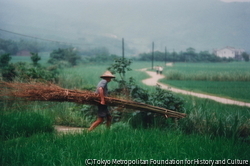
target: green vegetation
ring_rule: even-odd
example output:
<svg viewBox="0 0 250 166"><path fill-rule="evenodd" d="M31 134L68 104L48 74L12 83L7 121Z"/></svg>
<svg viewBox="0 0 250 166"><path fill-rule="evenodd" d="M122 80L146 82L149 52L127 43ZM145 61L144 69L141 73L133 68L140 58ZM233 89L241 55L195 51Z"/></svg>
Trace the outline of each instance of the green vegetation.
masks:
<svg viewBox="0 0 250 166"><path fill-rule="evenodd" d="M1 75L3 78L3 80L8 81L12 81L16 75L15 69L14 65L9 63L9 62L11 59L10 54L4 54L0 56L0 69Z"/></svg>
<svg viewBox="0 0 250 166"><path fill-rule="evenodd" d="M215 55L210 53L207 51L202 51L198 53L196 52L194 48L187 48L186 51L182 52L182 51L178 53L174 51L172 53L170 52L166 52L166 53L158 51L155 51L154 54L154 59L155 61L159 61L166 62L166 61L171 62L230 62L235 60L232 58L221 58ZM139 54L139 60L144 61L152 61L152 53L141 53L143 54ZM247 62L247 57L249 57L250 56L246 53L242 55Z"/></svg>
<svg viewBox="0 0 250 166"><path fill-rule="evenodd" d="M250 68L249 63L243 62L233 62L229 63L177 63L172 67L165 67L164 75L165 74L166 75L168 80L189 80L210 81L250 81L250 74L249 72Z"/></svg>
<svg viewBox="0 0 250 166"><path fill-rule="evenodd" d="M113 126L110 131L103 131L99 130L95 132L89 133L84 132L79 134L56 135L46 134L40 134L27 138L21 138L1 143L1 151L0 153L2 157L0 163L3 165L24 165L28 166L33 165L63 165L61 166L85 165L85 159L112 160L112 159L133 160L137 159L146 160L154 159L157 160L171 160L175 159L180 160L207 159L211 160L226 159L249 159L250 150L248 143L239 142L235 143L231 140L223 138L217 138L211 139L210 137L191 134L192 135L187 136L178 131L164 131L156 129L131 129L117 124Z"/></svg>
<svg viewBox="0 0 250 166"><path fill-rule="evenodd" d="M37 113L33 112L9 112L7 113L1 113L0 116L0 124L1 128L0 139L3 140L7 140L19 137L26 136L30 136L39 133L50 132L54 131L52 119L48 118L45 117Z"/></svg>
<svg viewBox="0 0 250 166"><path fill-rule="evenodd" d="M205 99L201 99L194 97L176 94L154 87L148 87L142 84L141 80L148 77L144 72L136 70L152 66L150 62L133 62L130 67L132 70L125 73L124 78L121 69L117 73L117 77L120 71L123 79L130 90L129 96L138 101L169 108L175 109L172 104L179 101L176 110L184 112L188 114L188 118L180 119L177 124L172 118L165 119L165 117L148 113L140 113L129 110L124 110L118 123L115 119L112 126L109 131L103 126L98 127L95 131L88 133L84 131L81 133L64 135L53 132L53 125L60 125L88 127L94 119L96 115L94 106L82 105L64 102L63 103L47 102L6 101L3 99L0 100L1 124L1 148L0 153L1 157L0 161L1 165L85 165L85 159L91 158L96 159L140 159L144 160L155 159L180 159L178 160L193 159L249 159L250 123L250 108L230 105L225 105ZM103 74L107 67L112 66L112 62L102 63L97 64L91 63L68 68L62 68L59 73L57 83L64 88L94 90L97 82L100 80L99 76ZM194 64L180 64L176 63L171 69L173 71L194 74L198 71L210 71L215 73L219 71L230 72L238 70L243 72L248 69L246 63ZM111 92L114 93L121 87L114 80L108 84ZM120 108L112 108L114 120ZM199 87L198 83L194 80L189 80L193 82L193 87ZM169 68L164 69L164 74L168 75ZM240 91L240 87L236 86L235 91ZM237 81L241 83L246 83L249 81ZM119 95L126 96L124 92ZM15 61L16 56L11 59ZM112 69L117 69L115 65ZM173 103L168 103L168 99ZM43 63L40 65L47 65Z"/></svg>
<svg viewBox="0 0 250 166"><path fill-rule="evenodd" d="M173 87L175 87L186 90L196 92L209 94L227 98L246 102L250 102L250 86L249 82L245 82L235 81L234 82L230 81L194 81L192 80L188 81L182 80L184 81L178 80L162 80L161 82L165 83Z"/></svg>
<svg viewBox="0 0 250 166"><path fill-rule="evenodd" d="M48 67L49 68L44 67L37 62L41 60L41 57L37 54L39 53L31 53L32 55L29 59L34 63L30 64L27 61L23 62L9 63L12 58L9 54L6 54L0 55L0 72L3 80L6 81L19 81L26 82L35 81L39 81L43 82L46 81L56 82L58 71L57 73L57 68L56 66Z"/></svg>
<svg viewBox="0 0 250 166"><path fill-rule="evenodd" d="M40 62L41 58L42 57L38 56L38 53L30 53L32 54L31 59L33 61L33 65L36 66L40 65L38 63L39 60Z"/></svg>
<svg viewBox="0 0 250 166"><path fill-rule="evenodd" d="M59 65L61 68L61 65L64 64L62 67L67 66L68 66L67 63L71 66L73 66L77 65L77 61L81 59L77 52L74 48L61 49L59 48L58 50L54 50L50 55L50 59L49 59L48 63L55 64Z"/></svg>
<svg viewBox="0 0 250 166"><path fill-rule="evenodd" d="M190 96L183 96L182 96L186 102L184 106L189 117L180 121L180 127L184 132L189 133L197 133L205 135L209 135L211 137L225 137L230 138L236 140L242 140L249 141L250 127L250 120L249 122L250 114L250 109L246 107L242 107L234 105L229 105L221 104L217 102L206 99L199 98Z"/></svg>

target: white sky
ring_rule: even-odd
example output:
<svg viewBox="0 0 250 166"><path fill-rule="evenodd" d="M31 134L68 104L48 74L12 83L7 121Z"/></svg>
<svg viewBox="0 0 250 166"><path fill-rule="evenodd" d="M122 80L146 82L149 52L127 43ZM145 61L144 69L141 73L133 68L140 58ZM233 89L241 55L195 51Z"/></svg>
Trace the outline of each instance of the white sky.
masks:
<svg viewBox="0 0 250 166"><path fill-rule="evenodd" d="M250 0L222 0L220 1L227 2L250 2Z"/></svg>

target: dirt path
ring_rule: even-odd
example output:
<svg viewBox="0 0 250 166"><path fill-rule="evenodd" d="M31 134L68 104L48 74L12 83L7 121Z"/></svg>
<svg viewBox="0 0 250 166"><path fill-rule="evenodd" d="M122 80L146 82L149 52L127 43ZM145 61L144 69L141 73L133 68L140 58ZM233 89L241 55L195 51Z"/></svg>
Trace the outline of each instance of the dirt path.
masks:
<svg viewBox="0 0 250 166"><path fill-rule="evenodd" d="M55 125L54 127L57 132L60 133L78 133L82 131L82 130L86 130L86 128L76 127L62 126Z"/></svg>
<svg viewBox="0 0 250 166"><path fill-rule="evenodd" d="M250 107L250 103L247 103L239 101L228 99L220 97L209 95L198 93L197 93L190 91L183 90L171 87L169 85L163 84L158 82L158 80L164 78L164 76L162 75L157 75L156 72L148 71L145 70L147 69L141 69L141 71L143 71L147 73L151 78L149 78L141 81L145 84L151 86L156 86L157 84L161 86L161 88L169 90L177 93L181 93L182 94L195 96L201 98L205 98L213 100L217 102L224 103L222 104L227 104L243 106Z"/></svg>

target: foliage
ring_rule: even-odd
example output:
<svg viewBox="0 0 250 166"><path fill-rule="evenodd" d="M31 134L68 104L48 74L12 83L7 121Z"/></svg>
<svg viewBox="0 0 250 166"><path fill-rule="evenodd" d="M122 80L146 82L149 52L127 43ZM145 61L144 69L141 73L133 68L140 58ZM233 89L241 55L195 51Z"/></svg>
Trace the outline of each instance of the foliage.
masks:
<svg viewBox="0 0 250 166"><path fill-rule="evenodd" d="M51 67L47 69L46 68L41 66L38 62L41 58L39 57L37 53L33 53L33 55L31 58L33 62L33 66L30 65L24 62L18 62L14 64L9 64L9 62L11 59L10 55L8 54L4 54L0 56L0 64L1 62L0 70L4 81L13 81L14 79L20 81L29 81L33 80L46 81L52 81L52 82L56 81L58 73L56 66L55 68L53 68Z"/></svg>
<svg viewBox="0 0 250 166"><path fill-rule="evenodd" d="M10 54L6 53L7 54L2 54L0 57L0 68L3 68L8 66L11 59Z"/></svg>
<svg viewBox="0 0 250 166"><path fill-rule="evenodd" d="M249 62L250 56L250 55L245 52L243 52L242 55L241 55L246 62Z"/></svg>
<svg viewBox="0 0 250 166"><path fill-rule="evenodd" d="M125 75L127 71L131 71L130 64L131 66L132 61L128 60L125 58L120 58L122 59L115 60L115 62L108 69L112 71L114 73L118 73L121 79L122 80L114 80L119 83L119 88L115 89L112 94L120 95L122 94L125 98L131 99L135 101L144 103L169 109L176 111L183 112L183 101L179 98L175 96L169 91L162 90L160 87L156 87L156 89L154 92L150 93L146 90L138 86L133 78L131 76L128 80L125 80ZM156 122L158 117L153 114L141 112L135 112L137 113L133 113L130 121L133 126L137 126L138 123L145 127L150 127L155 126L157 122Z"/></svg>
<svg viewBox="0 0 250 166"><path fill-rule="evenodd" d="M9 64L9 62L11 59L10 54L4 54L0 56L0 69L3 79L3 80L8 81L13 81L13 80L16 75L15 68L13 64Z"/></svg>
<svg viewBox="0 0 250 166"><path fill-rule="evenodd" d="M32 53L31 51L32 56L31 57L32 62L33 60L33 65L36 66L38 66L38 61L42 59L40 58L42 57L38 56L38 53Z"/></svg>
<svg viewBox="0 0 250 166"><path fill-rule="evenodd" d="M77 52L74 48L70 48L64 49L59 48L59 49L52 51L51 55L50 53L50 58L48 62L52 64L60 64L62 62L67 62L71 65L69 66L74 66L78 63L76 62L81 59Z"/></svg>
<svg viewBox="0 0 250 166"><path fill-rule="evenodd" d="M108 70L109 70L114 74L118 73L120 77L120 80L116 78L115 77L114 81L119 83L119 87L122 88L126 88L125 86L126 84L125 75L127 71L131 71L130 64L131 66L132 61L128 59L124 58L118 58L120 59L115 59L113 64L109 67L108 66Z"/></svg>
<svg viewBox="0 0 250 166"><path fill-rule="evenodd" d="M11 64L7 66L1 69L3 70L0 72L2 72L2 76L4 81L13 81L17 74L15 70L15 68L13 64Z"/></svg>
<svg viewBox="0 0 250 166"><path fill-rule="evenodd" d="M16 54L18 50L18 48L17 43L11 40L5 40L0 38L0 54L5 53Z"/></svg>
<svg viewBox="0 0 250 166"><path fill-rule="evenodd" d="M166 108L171 110L180 112L184 112L183 101L181 98L174 95L169 91L164 90L159 87L161 86L157 86L156 89L156 91L151 94L150 93L149 101L147 102L148 104L160 107Z"/></svg>
<svg viewBox="0 0 250 166"><path fill-rule="evenodd" d="M15 70L17 74L17 78L16 79L20 81L24 81L25 82L33 80L40 81L47 81L56 82L58 74L57 68L51 68L51 67L47 69L46 68L39 65L35 66L31 66L26 64L28 63L20 62L15 64Z"/></svg>

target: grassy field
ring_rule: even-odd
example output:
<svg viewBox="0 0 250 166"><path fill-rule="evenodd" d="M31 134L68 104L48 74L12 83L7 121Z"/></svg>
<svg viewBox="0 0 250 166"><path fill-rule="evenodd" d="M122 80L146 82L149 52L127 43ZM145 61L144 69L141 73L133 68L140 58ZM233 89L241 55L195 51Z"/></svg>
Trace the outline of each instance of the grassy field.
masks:
<svg viewBox="0 0 250 166"><path fill-rule="evenodd" d="M249 143L250 139L250 108L229 105L225 105L209 100L188 96L176 94L185 100L185 111L189 117L179 120L178 126L173 125L171 119L165 119L170 123L163 130L156 127L150 129L136 128L130 128L128 121L124 121L113 124L110 130L106 130L105 126L101 126L90 133L83 131L83 133L62 135L56 133L53 129L53 124L60 124L74 126L81 126L88 127L94 119L91 119L88 114L91 107L64 102L65 103L43 102L25 102L21 101L17 102L0 101L1 130L0 153L0 165L68 165L85 165L86 159L110 160L114 159L131 160L137 159L150 161L150 159L159 160L182 160L190 163L191 160L226 160L231 159L246 160L250 160L250 147ZM66 88L77 89L96 86L96 83L100 80L99 76L105 71L109 64L86 64L72 68L64 69L60 71L59 85ZM141 80L149 77L144 73L135 69L147 68L151 68L151 63L142 62L136 62L131 65L133 70L126 75L127 78L132 76L136 79L138 84L150 90L154 90L154 87L147 87L141 83ZM176 64L172 69L179 70L194 67L193 71L197 70L196 66L189 64ZM110 82L110 89L117 87L115 82ZM233 71L229 67L223 66L228 70ZM202 69L203 64L194 64L201 67ZM204 64L207 65L220 65L218 64ZM166 68L164 75L169 71ZM232 63L234 67L238 63Z"/></svg>
<svg viewBox="0 0 250 166"><path fill-rule="evenodd" d="M201 93L211 94L224 97L247 102L250 102L250 83L249 85L250 79L250 67L249 63L243 62L236 62L232 63L214 63L194 64L178 63L171 67L166 67L164 73L166 75L166 79L162 79L161 82L168 84L174 87Z"/></svg>

